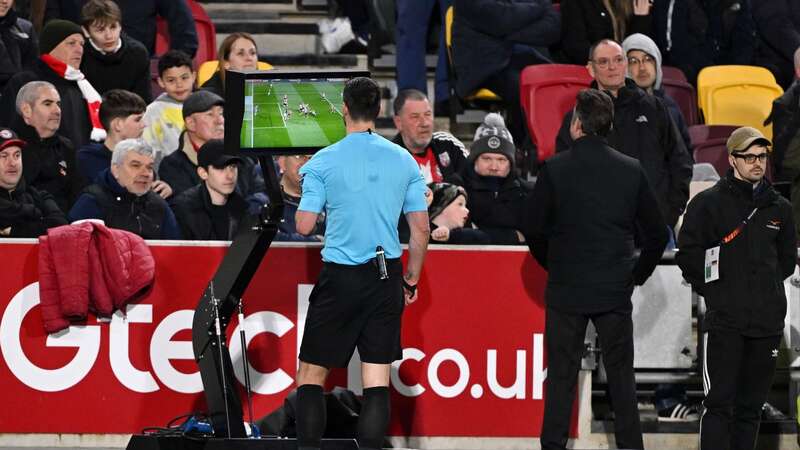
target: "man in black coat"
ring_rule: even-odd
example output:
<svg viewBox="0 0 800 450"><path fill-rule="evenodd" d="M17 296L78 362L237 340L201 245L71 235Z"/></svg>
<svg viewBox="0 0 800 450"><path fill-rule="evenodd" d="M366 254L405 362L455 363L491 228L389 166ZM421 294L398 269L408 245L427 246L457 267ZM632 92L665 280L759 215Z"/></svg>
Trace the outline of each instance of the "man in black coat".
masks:
<svg viewBox="0 0 800 450"><path fill-rule="evenodd" d="M602 40L593 46L588 69L594 80L592 87L608 91L614 102L613 127L607 138L610 146L624 154L639 160L654 192L663 217L670 228L674 227L687 202L693 162L667 109L658 98L648 95L635 85L634 80L626 79L627 60L620 45L612 40ZM573 112L568 112L565 116L555 144L557 152L568 150L574 142L569 132Z"/></svg>
<svg viewBox="0 0 800 450"><path fill-rule="evenodd" d="M193 16L190 8L186 0L116 0L122 11L122 25L128 34L146 47L151 57L155 57L156 27L156 17L163 17L167 23L170 39L170 49L180 50L193 57L198 49L198 40ZM45 23L57 18L69 20L76 23L80 22L81 9L86 0L47 0L44 19Z"/></svg>
<svg viewBox="0 0 800 450"><path fill-rule="evenodd" d="M574 141L571 150L555 155L542 166L529 205L529 216L525 234L534 257L548 272L546 291L546 345L548 360L545 408L540 444L544 450L565 449L587 324L590 319L598 330L615 418L614 429L618 448L643 449L643 443L637 405L633 363L632 293L635 286L643 284L652 273L659 261L668 239L668 233L646 175L639 162L611 148L604 139L611 129L614 107L609 95L590 88L579 93L569 130ZM635 257L634 234L638 234L641 251L639 258Z"/></svg>
<svg viewBox="0 0 800 450"><path fill-rule="evenodd" d="M29 69L38 57L38 41L35 31L31 22L19 17L13 5L13 1L8 1L0 4L0 92L9 79L18 72Z"/></svg>
<svg viewBox="0 0 800 450"><path fill-rule="evenodd" d="M22 156L25 169L24 176L28 186L50 193L62 211L68 211L76 200L87 181L80 174L77 168L75 146L57 131L65 115L59 105L60 98L56 89L49 83L41 81L34 81L22 86L18 95L19 112L24 122L18 129L20 135L28 144Z"/></svg>
<svg viewBox="0 0 800 450"><path fill-rule="evenodd" d="M46 192L40 191L33 187L27 186L22 175L23 170L22 151L26 144L15 135L12 130L5 128L0 128L0 237L25 238L34 238L46 233L48 228L68 224L65 215L58 207L52 196Z"/></svg>
<svg viewBox="0 0 800 450"><path fill-rule="evenodd" d="M765 177L770 142L755 128L743 127L733 131L727 142L731 171L713 187L700 193L690 202L679 236L679 251L676 258L684 277L705 300L707 309L703 323L703 377L706 396L703 402L705 409L700 426L700 449L707 450L755 448L762 408L769 392L777 361L779 345L783 334L787 303L783 281L794 272L797 256L795 229L790 204L776 192Z"/></svg>
<svg viewBox="0 0 800 450"><path fill-rule="evenodd" d="M238 165L242 163L242 158L225 154L224 144L222 140L214 139L205 143L198 154L198 174L203 181L194 187L184 192L175 199L173 207L184 240L233 240L247 212L247 202L235 191L238 172Z"/></svg>
<svg viewBox="0 0 800 450"><path fill-rule="evenodd" d="M460 174L465 166L468 153L463 143L457 138L448 132L442 131L437 132L433 131L434 121L434 114L427 96L421 91L414 89L406 89L398 92L393 104L394 110L394 123L398 133L394 138L393 142L408 150L419 165L426 183L443 182L459 185L463 184Z"/></svg>
<svg viewBox="0 0 800 450"><path fill-rule="evenodd" d="M484 122L478 127L463 174L464 184L467 193L470 219L480 230L488 235L492 244L518 245L525 241L521 232L526 199L529 193L529 184L516 175L514 170L515 152L514 142L504 123L502 116L496 113L490 113L484 118Z"/></svg>
<svg viewBox="0 0 800 450"><path fill-rule="evenodd" d="M16 130L23 123L15 104L18 92L22 86L31 81L47 81L55 87L60 97L62 116L59 134L67 138L78 148L89 142L93 129L91 114L97 115L97 111L91 112L77 81L64 78L68 67L75 70L80 66L83 55L84 38L81 28L76 24L61 20L55 20L48 23L42 31L40 38L40 56L34 63L30 70L18 73L9 80L0 98L0 124L5 124ZM99 110L99 95L97 105ZM104 134L98 138L105 138ZM99 126L99 117L96 124Z"/></svg>
<svg viewBox="0 0 800 450"><path fill-rule="evenodd" d="M454 0L453 9L452 48L456 82L455 90L462 99L480 88L488 88L501 97L509 115L509 128L519 145L525 145L527 130L521 109L519 84L521 70L528 65L552 62L547 47L560 41L561 21L550 0L530 0L526 1L504 0Z"/></svg>

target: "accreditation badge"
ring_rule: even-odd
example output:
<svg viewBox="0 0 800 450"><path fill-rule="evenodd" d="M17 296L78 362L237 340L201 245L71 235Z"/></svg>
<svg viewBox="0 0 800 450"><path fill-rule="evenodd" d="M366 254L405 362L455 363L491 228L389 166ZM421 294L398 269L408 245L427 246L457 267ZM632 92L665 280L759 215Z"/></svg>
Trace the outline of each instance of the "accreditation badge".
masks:
<svg viewBox="0 0 800 450"><path fill-rule="evenodd" d="M706 250L705 253L704 276L705 283L713 282L719 279L719 258L720 246L716 246Z"/></svg>

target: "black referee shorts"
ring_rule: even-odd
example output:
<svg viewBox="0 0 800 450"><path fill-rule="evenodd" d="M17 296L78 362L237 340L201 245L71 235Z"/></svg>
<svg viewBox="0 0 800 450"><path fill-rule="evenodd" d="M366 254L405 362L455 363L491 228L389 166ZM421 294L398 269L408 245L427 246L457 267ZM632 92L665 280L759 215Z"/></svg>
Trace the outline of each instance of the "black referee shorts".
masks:
<svg viewBox="0 0 800 450"><path fill-rule="evenodd" d="M358 348L361 361L366 363L389 364L402 358L402 348L400 342L401 318L404 307L404 297L402 285L402 262L398 259L386 259L389 279L379 280L377 266L372 262L356 266L325 263L309 298L310 305L299 355L301 361L329 368L336 367L346 367L355 349Z"/></svg>

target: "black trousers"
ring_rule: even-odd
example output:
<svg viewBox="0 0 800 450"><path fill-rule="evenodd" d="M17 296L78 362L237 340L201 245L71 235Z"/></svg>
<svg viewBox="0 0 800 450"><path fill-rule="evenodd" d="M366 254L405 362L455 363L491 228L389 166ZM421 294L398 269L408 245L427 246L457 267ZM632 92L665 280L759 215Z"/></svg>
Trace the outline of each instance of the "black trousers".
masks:
<svg viewBox="0 0 800 450"><path fill-rule="evenodd" d="M703 379L706 396L703 402L705 410L700 423L700 450L755 449L762 408L770 389L774 375L781 336L762 337L756 338L744 336L735 331L714 329L703 334Z"/></svg>
<svg viewBox="0 0 800 450"><path fill-rule="evenodd" d="M604 364L608 377L608 385L615 416L615 434L617 448L644 449L636 397L633 363L633 331L631 315L632 306L629 302L625 306L607 312L586 315L567 313L548 307L546 313L547 378L545 392L545 407L541 438L542 450L566 449L569 426L584 345L585 332L589 319L593 322L598 332Z"/></svg>

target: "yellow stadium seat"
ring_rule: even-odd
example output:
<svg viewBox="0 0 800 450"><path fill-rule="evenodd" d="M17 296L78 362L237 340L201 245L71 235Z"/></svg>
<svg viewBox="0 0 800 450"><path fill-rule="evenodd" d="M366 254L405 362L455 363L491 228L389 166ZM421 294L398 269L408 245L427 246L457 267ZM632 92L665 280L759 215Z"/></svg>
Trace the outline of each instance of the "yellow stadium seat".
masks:
<svg viewBox="0 0 800 450"><path fill-rule="evenodd" d="M763 67L731 65L727 66L713 66L705 68L699 73L697 82L698 103L707 125L726 125L751 126L760 130L767 138L772 139L772 125L765 126L763 122L770 115L773 100L783 94L783 90L776 82L773 74Z"/></svg>
<svg viewBox="0 0 800 450"><path fill-rule="evenodd" d="M199 68L197 72L197 87L202 86L207 80L211 78L216 71L219 63L218 60L210 60L203 63ZM258 70L270 70L274 67L270 64L265 62L259 61L257 64Z"/></svg>
<svg viewBox="0 0 800 450"><path fill-rule="evenodd" d="M452 27L454 14L453 9L453 5L447 8L445 16L445 36L449 65L449 73L454 73L454 67L452 57ZM482 101L488 101L497 102L502 101L500 97L490 90L485 88L481 88L471 94L463 100L471 101L475 100Z"/></svg>

